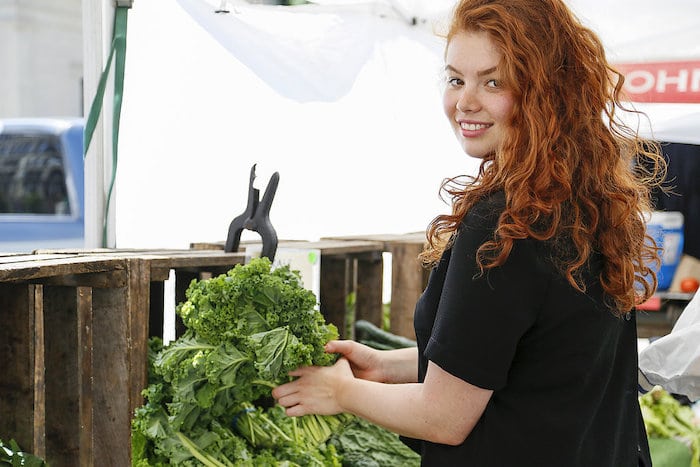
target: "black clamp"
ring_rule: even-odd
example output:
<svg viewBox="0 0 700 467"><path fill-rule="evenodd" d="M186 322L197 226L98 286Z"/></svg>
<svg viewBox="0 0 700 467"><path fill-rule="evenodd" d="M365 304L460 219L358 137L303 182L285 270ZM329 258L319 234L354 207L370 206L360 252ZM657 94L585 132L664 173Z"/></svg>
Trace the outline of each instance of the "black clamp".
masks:
<svg viewBox="0 0 700 467"><path fill-rule="evenodd" d="M247 208L242 214L233 219L229 227L228 234L224 249L227 252L234 252L238 250L241 235L243 228L260 233L262 240L262 249L261 256L266 257L273 261L278 244L277 234L269 218L270 209L279 181L279 173L275 172L271 177L261 200L259 200L259 190L253 187L256 164L251 167L249 186Z"/></svg>

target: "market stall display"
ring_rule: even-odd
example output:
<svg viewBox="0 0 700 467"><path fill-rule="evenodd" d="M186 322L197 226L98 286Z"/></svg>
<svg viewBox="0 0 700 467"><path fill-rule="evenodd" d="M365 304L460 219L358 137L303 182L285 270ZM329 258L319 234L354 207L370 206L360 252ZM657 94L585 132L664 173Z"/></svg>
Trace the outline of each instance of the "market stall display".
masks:
<svg viewBox="0 0 700 467"><path fill-rule="evenodd" d="M700 421L689 406L683 405L667 391L660 386L656 386L651 390L639 398L645 427L649 438L652 457L655 466L662 467L700 467Z"/></svg>

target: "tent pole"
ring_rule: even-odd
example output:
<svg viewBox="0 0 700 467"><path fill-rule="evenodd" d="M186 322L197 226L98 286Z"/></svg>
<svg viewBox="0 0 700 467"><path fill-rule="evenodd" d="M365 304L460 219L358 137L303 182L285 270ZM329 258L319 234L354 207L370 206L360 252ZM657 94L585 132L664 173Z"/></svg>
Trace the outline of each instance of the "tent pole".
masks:
<svg viewBox="0 0 700 467"><path fill-rule="evenodd" d="M111 138L114 78L110 78L106 88L102 114L93 134L92 142L85 159L85 248L115 247L115 235L114 206L110 206L107 224L107 245L103 245L103 230L107 192L112 171L112 159ZM111 45L115 8L113 0L82 0L84 79L84 115L88 115L95 95L101 74L105 66Z"/></svg>

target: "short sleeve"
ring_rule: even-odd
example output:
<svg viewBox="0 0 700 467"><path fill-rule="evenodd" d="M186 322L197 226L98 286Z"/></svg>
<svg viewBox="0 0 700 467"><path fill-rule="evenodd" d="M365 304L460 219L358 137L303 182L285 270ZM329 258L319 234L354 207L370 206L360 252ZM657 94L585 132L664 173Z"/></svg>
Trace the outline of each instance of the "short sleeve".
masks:
<svg viewBox="0 0 700 467"><path fill-rule="evenodd" d="M477 249L486 240L493 237L499 211L489 211L477 206L464 219L453 244L449 262L431 334L424 353L425 357L453 375L479 387L496 390L504 386L520 340L535 321L551 275L538 254L538 242L530 239L516 240L507 261L499 267L485 270L484 274L480 276L475 257Z"/></svg>

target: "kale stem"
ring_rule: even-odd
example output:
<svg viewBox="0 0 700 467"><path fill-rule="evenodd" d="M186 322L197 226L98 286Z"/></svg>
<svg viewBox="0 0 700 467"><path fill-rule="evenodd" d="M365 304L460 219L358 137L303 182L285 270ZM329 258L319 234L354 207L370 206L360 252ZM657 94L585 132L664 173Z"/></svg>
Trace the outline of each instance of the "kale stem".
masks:
<svg viewBox="0 0 700 467"><path fill-rule="evenodd" d="M226 465L217 461L204 453L200 452L197 446L188 438L183 434L181 432L177 432L176 434L185 448L187 448L190 453L207 467L226 467Z"/></svg>
<svg viewBox="0 0 700 467"><path fill-rule="evenodd" d="M272 382L266 380L262 380L256 379L257 380L252 380L251 383L268 387L272 389L273 389L278 386Z"/></svg>

